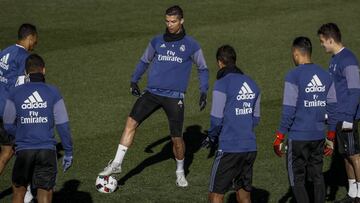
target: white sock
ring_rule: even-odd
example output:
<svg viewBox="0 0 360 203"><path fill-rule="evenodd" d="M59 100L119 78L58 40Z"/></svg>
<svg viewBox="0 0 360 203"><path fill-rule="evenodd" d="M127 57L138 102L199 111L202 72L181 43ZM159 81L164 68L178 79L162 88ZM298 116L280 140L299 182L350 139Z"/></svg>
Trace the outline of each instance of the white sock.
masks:
<svg viewBox="0 0 360 203"><path fill-rule="evenodd" d="M358 191L357 187L358 189L357 185L358 186L355 180L356 179L348 179L349 184L349 188L348 195L353 198L355 198L357 195Z"/></svg>
<svg viewBox="0 0 360 203"><path fill-rule="evenodd" d="M356 182L357 188L357 193L356 197L360 198L360 182Z"/></svg>
<svg viewBox="0 0 360 203"><path fill-rule="evenodd" d="M113 162L119 163L121 166L121 164L123 161L125 155L128 148L128 147L125 146L120 144L119 143L118 147L115 158L114 158Z"/></svg>
<svg viewBox="0 0 360 203"><path fill-rule="evenodd" d="M175 159L177 164L176 172L184 172L184 159L181 160Z"/></svg>

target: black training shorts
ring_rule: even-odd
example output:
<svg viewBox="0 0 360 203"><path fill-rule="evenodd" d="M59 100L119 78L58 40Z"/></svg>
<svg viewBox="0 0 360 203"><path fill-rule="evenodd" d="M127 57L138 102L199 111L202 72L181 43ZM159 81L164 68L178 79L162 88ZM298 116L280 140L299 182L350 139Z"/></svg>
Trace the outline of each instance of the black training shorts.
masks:
<svg viewBox="0 0 360 203"><path fill-rule="evenodd" d="M12 177L12 181L15 186L22 186L26 187L31 183L33 188L37 189L38 188L49 190L54 188L56 182L57 166L57 158L55 150L43 149L30 149L26 150L21 150L16 153L16 158L15 163L13 169Z"/></svg>
<svg viewBox="0 0 360 203"><path fill-rule="evenodd" d="M184 104L183 99L173 98L166 97L153 94L149 92L145 92L141 97L137 99L136 103L135 103L129 116L135 120L140 124L153 113L160 108L164 109L168 119L170 131L170 135L174 137L178 137L182 136L182 132L184 117Z"/></svg>
<svg viewBox="0 0 360 203"><path fill-rule="evenodd" d="M15 141L10 134L7 133L4 128L3 121L4 120L0 119L0 145L14 145L14 141Z"/></svg>
<svg viewBox="0 0 360 203"><path fill-rule="evenodd" d="M338 148L340 154L347 156L351 156L360 153L359 133L358 132L358 120L354 120L356 121L353 121L353 130L351 131L343 131L342 128L342 122L338 122L336 129L336 133Z"/></svg>
<svg viewBox="0 0 360 203"><path fill-rule="evenodd" d="M249 192L251 191L252 187L253 165L255 161L257 152L226 153L228 152L217 151L215 159L212 168L210 180L209 192L213 193L224 194L230 189L234 189L236 191L243 189Z"/></svg>

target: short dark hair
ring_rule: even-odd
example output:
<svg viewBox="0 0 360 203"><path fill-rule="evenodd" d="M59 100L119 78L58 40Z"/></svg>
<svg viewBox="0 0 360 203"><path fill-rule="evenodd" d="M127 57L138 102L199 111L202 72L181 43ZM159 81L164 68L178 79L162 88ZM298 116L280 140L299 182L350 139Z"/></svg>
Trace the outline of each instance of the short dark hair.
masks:
<svg viewBox="0 0 360 203"><path fill-rule="evenodd" d="M181 7L177 5L173 5L175 6L172 6L166 9L165 15L167 15L171 16L176 15L180 17L181 18L183 18L183 11Z"/></svg>
<svg viewBox="0 0 360 203"><path fill-rule="evenodd" d="M37 35L37 31L35 26L31 24L27 23L25 23L21 25L18 30L18 40L20 40L25 39L27 36L32 35Z"/></svg>
<svg viewBox="0 0 360 203"><path fill-rule="evenodd" d="M292 47L295 48L299 49L302 53L307 54L310 56L311 56L312 52L312 44L309 38L308 37L300 36L301 37L296 37L293 42Z"/></svg>
<svg viewBox="0 0 360 203"><path fill-rule="evenodd" d="M30 54L27 58L25 64L26 73L42 72L43 68L45 67L45 63L42 57L37 54Z"/></svg>
<svg viewBox="0 0 360 203"><path fill-rule="evenodd" d="M326 23L328 24L323 24L319 29L317 33L319 36L320 34L323 35L326 39L330 38L333 38L335 42L341 42L341 33L339 27L334 23Z"/></svg>
<svg viewBox="0 0 360 203"><path fill-rule="evenodd" d="M226 66L231 65L235 65L236 63L236 53L233 47L229 45L224 45L220 47L219 47L216 54L216 59L220 61L226 65Z"/></svg>

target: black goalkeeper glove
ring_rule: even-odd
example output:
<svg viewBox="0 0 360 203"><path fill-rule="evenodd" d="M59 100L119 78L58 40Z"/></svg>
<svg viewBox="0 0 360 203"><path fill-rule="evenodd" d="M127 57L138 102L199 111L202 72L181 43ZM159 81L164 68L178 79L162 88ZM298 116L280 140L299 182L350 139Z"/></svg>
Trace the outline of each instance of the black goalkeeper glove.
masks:
<svg viewBox="0 0 360 203"><path fill-rule="evenodd" d="M201 93L199 102L200 110L201 112L204 108L205 110L205 108L207 101L207 95L204 91L203 93Z"/></svg>
<svg viewBox="0 0 360 203"><path fill-rule="evenodd" d="M138 83L132 82L131 81L130 87L130 91L133 96L139 97L141 95L140 90L137 84Z"/></svg>

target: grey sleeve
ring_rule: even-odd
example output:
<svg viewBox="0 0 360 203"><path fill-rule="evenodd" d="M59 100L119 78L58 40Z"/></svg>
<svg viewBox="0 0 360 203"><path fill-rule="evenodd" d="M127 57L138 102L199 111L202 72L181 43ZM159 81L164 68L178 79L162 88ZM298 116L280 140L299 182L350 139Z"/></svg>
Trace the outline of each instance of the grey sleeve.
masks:
<svg viewBox="0 0 360 203"><path fill-rule="evenodd" d="M192 56L192 59L194 63L195 63L199 70L200 69L208 69L206 63L202 50L203 49L199 49L199 50L195 52Z"/></svg>
<svg viewBox="0 0 360 203"><path fill-rule="evenodd" d="M348 88L351 89L353 88L360 89L359 69L360 68L356 65L351 65L346 67L345 66L344 73L345 78L346 76L347 84Z"/></svg>
<svg viewBox="0 0 360 203"><path fill-rule="evenodd" d="M63 98L62 100L61 98L54 106L53 112L54 114L55 123L56 125L65 123L69 121L68 116L64 102Z"/></svg>
<svg viewBox="0 0 360 203"><path fill-rule="evenodd" d="M256 101L253 115L255 116L253 117L260 117L260 105L261 95L260 93Z"/></svg>
<svg viewBox="0 0 360 203"><path fill-rule="evenodd" d="M152 62L151 61L153 60L155 54L155 50L152 45L151 42L150 42L147 47L141 58L141 61L148 64Z"/></svg>
<svg viewBox="0 0 360 203"><path fill-rule="evenodd" d="M284 94L283 99L283 105L293 106L295 107L297 103L298 95L298 86L289 82L285 82Z"/></svg>
<svg viewBox="0 0 360 203"><path fill-rule="evenodd" d="M213 116L217 118L223 118L224 114L224 110L226 102L226 94L222 92L215 90L214 89L212 99L212 103L211 116Z"/></svg>
<svg viewBox="0 0 360 203"><path fill-rule="evenodd" d="M15 104L10 100L6 100L6 102L4 110L3 120L4 124L13 124L15 122L16 116L16 111Z"/></svg>
<svg viewBox="0 0 360 203"><path fill-rule="evenodd" d="M336 93L335 88L335 87L334 83L332 83L329 89L327 96L327 103L336 103L337 101Z"/></svg>

